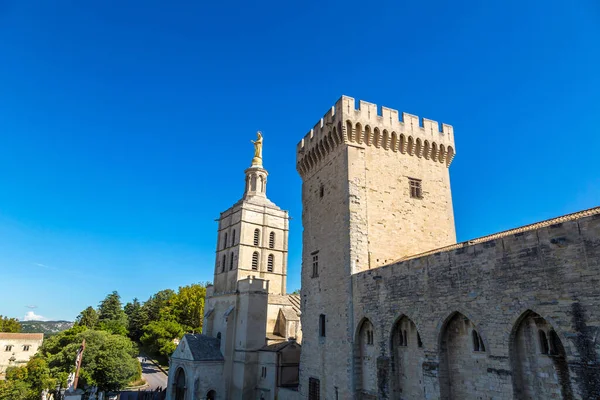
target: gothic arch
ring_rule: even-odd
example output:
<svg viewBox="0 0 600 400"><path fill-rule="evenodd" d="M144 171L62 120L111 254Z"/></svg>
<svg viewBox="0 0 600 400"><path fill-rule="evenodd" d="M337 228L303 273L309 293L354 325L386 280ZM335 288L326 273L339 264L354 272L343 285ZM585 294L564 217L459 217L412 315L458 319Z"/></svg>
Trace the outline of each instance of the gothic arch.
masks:
<svg viewBox="0 0 600 400"><path fill-rule="evenodd" d="M465 399L472 399L478 388L485 386L488 378L487 367L487 342L482 334L481 329L469 318L459 311L455 311L446 318L440 331L439 340L439 365L440 395L442 400ZM473 338L477 338L476 345Z"/></svg>
<svg viewBox="0 0 600 400"><path fill-rule="evenodd" d="M354 350L355 392L360 399L363 395L370 396L376 396L377 392L377 365L376 367L377 351L374 342L375 333L373 324L370 319L365 317L360 322L357 326L354 342Z"/></svg>
<svg viewBox="0 0 600 400"><path fill-rule="evenodd" d="M185 400L187 388L186 383L186 375L185 371L183 367L179 367L175 374L175 378L173 386L173 400Z"/></svg>
<svg viewBox="0 0 600 400"><path fill-rule="evenodd" d="M558 392L564 400L572 398L572 392L564 342L552 323L532 310L528 309L519 316L514 325L510 335L509 352L513 377L513 389L515 398L522 398L534 400L539 400L555 397Z"/></svg>
<svg viewBox="0 0 600 400"><path fill-rule="evenodd" d="M390 338L391 370L391 384L390 391L391 399L401 399L405 398L416 399L423 399L425 395L423 381L423 369L422 367L425 357L423 346L418 328L414 322L406 315L401 315L395 322L392 327Z"/></svg>

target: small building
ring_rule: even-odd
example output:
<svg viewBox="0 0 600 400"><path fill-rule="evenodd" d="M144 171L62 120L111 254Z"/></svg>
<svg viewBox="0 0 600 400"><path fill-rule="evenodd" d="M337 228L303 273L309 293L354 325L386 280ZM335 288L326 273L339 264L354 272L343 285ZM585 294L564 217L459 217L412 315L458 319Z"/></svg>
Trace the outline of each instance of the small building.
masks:
<svg viewBox="0 0 600 400"><path fill-rule="evenodd" d="M10 333L0 332L0 379L4 379L6 368L15 366L17 367L22 366L27 363L30 359L38 350L42 343L44 338L43 333Z"/></svg>

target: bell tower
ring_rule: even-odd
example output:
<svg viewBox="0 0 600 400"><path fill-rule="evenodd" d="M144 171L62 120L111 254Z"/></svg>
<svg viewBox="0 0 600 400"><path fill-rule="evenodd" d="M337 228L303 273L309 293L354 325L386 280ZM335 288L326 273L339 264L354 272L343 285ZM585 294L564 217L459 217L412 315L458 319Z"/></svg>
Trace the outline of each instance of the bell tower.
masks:
<svg viewBox="0 0 600 400"><path fill-rule="evenodd" d="M254 155L250 167L245 170L245 189L242 198L229 209L221 213L218 223L218 228L214 282L214 293L234 292L237 286L237 282L251 276L269 281L268 290L270 294L286 294L286 288L289 223L288 212L281 209L267 198L266 191L268 172L263 166L262 152L263 138L261 132L257 132L257 139L254 143Z"/></svg>

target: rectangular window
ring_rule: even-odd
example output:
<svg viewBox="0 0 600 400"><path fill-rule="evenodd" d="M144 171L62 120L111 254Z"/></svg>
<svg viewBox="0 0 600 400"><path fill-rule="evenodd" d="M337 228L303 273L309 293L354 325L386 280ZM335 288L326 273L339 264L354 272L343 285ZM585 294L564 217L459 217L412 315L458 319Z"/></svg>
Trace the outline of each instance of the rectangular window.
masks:
<svg viewBox="0 0 600 400"><path fill-rule="evenodd" d="M10 345L6 345L5 347L5 351L8 352L12 351L12 347L14 346Z"/></svg>
<svg viewBox="0 0 600 400"><path fill-rule="evenodd" d="M326 324L325 316L326 315L322 314L319 317L319 336L321 337L325 337L326 335L326 328L325 324Z"/></svg>
<svg viewBox="0 0 600 400"><path fill-rule="evenodd" d="M318 251L312 254L312 277L314 278L319 276L318 253Z"/></svg>
<svg viewBox="0 0 600 400"><path fill-rule="evenodd" d="M320 400L320 383L319 379L313 378L309 378L309 382L308 399L311 400Z"/></svg>
<svg viewBox="0 0 600 400"><path fill-rule="evenodd" d="M23 351L29 351L30 347L30 345L23 345Z"/></svg>
<svg viewBox="0 0 600 400"><path fill-rule="evenodd" d="M418 179L409 178L410 196L412 198L422 199L422 181Z"/></svg>

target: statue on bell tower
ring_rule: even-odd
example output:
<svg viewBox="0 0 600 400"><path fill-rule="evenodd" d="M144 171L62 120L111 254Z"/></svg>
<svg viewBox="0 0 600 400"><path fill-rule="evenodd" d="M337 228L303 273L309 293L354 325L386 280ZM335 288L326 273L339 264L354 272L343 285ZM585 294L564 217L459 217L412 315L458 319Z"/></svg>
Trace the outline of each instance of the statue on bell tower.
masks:
<svg viewBox="0 0 600 400"><path fill-rule="evenodd" d="M262 134L259 130L257 133L257 140L255 141L251 140L251 141L254 145L254 157L252 161L252 165L255 166L262 166L262 151L263 139Z"/></svg>

